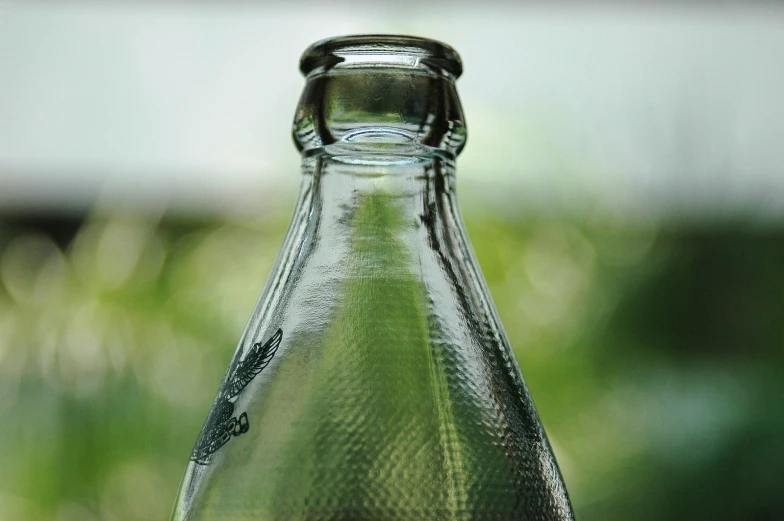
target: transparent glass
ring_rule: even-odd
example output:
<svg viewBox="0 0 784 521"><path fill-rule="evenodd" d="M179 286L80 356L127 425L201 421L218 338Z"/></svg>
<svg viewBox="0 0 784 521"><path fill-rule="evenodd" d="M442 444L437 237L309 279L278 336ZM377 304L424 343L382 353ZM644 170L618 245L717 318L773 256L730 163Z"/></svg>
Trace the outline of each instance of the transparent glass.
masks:
<svg viewBox="0 0 784 521"><path fill-rule="evenodd" d="M173 516L174 520L571 520L573 516L560 473L466 236L455 198L454 158L465 143L465 125L454 83L462 68L456 52L441 43L408 37L356 36L318 42L306 52L300 64L307 83L294 119L294 138L303 155L303 181L296 209L273 272L251 317L187 467Z"/></svg>

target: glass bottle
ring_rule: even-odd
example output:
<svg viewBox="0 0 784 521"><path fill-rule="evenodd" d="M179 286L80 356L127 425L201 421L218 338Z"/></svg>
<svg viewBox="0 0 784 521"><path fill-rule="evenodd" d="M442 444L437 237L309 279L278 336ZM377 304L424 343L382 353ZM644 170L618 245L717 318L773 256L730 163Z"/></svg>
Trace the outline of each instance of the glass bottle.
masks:
<svg viewBox="0 0 784 521"><path fill-rule="evenodd" d="M173 520L563 520L574 519L556 462L468 241L455 198L455 158L466 142L466 126L454 82L462 71L461 59L451 47L428 39L367 34L319 41L305 52L299 66L307 81L294 118L293 136L302 156L302 185L292 221L272 273L249 322L190 458L174 510Z"/></svg>

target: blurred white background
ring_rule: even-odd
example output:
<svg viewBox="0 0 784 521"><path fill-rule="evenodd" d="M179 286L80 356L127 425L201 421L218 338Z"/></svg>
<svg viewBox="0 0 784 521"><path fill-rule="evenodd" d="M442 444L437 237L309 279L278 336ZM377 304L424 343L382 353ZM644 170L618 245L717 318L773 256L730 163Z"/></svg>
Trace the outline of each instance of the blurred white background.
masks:
<svg viewBox="0 0 784 521"><path fill-rule="evenodd" d="M297 69L299 55L312 41L339 34L376 32L413 34L443 40L459 50L466 69L458 84L469 124L469 143L458 165L460 184L519 208L622 212L640 216L678 215L685 218L747 212L764 219L784 217L784 102L784 6L775 3L723 4L598 4L572 9L540 3L525 6L458 3L422 7L404 3L292 3L16 2L0 1L0 209L87 209L98 199L107 204L160 205L183 211L220 211L273 204L281 193L292 194L298 182L298 156L290 140L290 123L303 81Z"/></svg>

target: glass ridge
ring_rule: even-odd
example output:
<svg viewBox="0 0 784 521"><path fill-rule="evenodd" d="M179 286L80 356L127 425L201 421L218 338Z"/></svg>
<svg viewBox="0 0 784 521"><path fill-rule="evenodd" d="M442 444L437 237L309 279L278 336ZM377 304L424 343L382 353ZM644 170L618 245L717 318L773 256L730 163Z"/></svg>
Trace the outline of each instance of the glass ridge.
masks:
<svg viewBox="0 0 784 521"><path fill-rule="evenodd" d="M457 52L447 44L434 40L420 37L377 34L355 35L324 39L315 43L304 52L300 60L300 70L306 77L316 70L328 69L345 61L347 56L362 56L366 58L363 63L373 63L372 58L382 56L389 58L399 57L400 61L390 60L386 63L395 63L402 67L415 67L420 64L446 73L456 80L462 73L462 62ZM414 57L416 61L404 59Z"/></svg>

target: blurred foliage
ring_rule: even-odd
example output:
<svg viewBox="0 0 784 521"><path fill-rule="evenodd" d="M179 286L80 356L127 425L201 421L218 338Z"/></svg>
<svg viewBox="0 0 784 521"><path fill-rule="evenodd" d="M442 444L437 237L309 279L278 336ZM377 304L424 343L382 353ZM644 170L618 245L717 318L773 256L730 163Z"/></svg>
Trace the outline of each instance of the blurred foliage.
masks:
<svg viewBox="0 0 784 521"><path fill-rule="evenodd" d="M486 278L561 465L579 520L783 519L780 471L784 466L784 352L780 349L784 334L784 233L778 229L711 227L660 228L609 221L503 215L471 211L467 225ZM284 212L247 219L200 219L117 212L90 216L70 232L25 221L0 222L0 520L128 520L167 519L189 454L246 320L270 270L289 217Z"/></svg>

